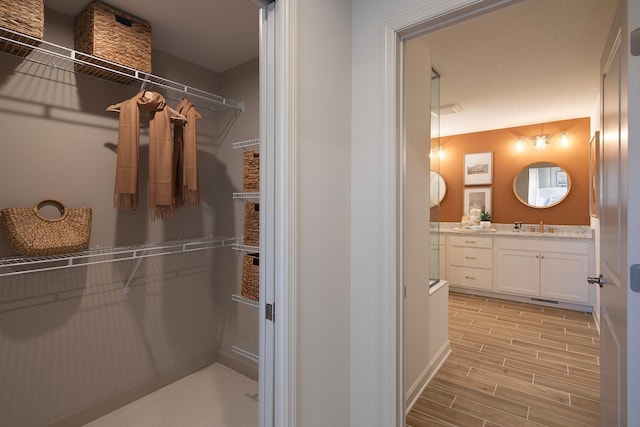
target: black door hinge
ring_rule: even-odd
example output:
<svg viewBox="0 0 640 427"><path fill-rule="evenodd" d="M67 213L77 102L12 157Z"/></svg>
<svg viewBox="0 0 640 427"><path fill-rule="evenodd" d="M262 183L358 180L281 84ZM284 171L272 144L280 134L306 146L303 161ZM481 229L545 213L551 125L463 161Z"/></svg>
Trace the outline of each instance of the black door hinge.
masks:
<svg viewBox="0 0 640 427"><path fill-rule="evenodd" d="M275 304L266 304L266 319L271 321L274 322L275 312Z"/></svg>

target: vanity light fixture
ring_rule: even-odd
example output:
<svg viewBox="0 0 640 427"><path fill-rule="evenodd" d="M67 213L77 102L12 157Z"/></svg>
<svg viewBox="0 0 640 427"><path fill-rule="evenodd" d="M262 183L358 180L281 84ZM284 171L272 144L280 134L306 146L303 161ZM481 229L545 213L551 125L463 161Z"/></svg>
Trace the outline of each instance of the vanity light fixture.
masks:
<svg viewBox="0 0 640 427"><path fill-rule="evenodd" d="M567 148L569 145L568 133L565 132L557 134L544 134L538 135L531 137L518 137L516 140L516 152L523 152L525 147L524 142L527 141L531 141L536 149L541 150L551 143L552 139L556 137L560 137L560 147Z"/></svg>
<svg viewBox="0 0 640 427"><path fill-rule="evenodd" d="M433 158L436 153L439 159L445 158L444 157L444 148L441 146L436 149L430 149L429 156L429 158Z"/></svg>

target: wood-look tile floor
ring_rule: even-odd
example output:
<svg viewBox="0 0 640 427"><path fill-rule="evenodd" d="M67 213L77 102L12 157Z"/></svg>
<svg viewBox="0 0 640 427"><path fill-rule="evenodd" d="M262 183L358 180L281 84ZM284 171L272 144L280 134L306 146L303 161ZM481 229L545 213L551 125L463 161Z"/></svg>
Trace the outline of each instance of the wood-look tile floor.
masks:
<svg viewBox="0 0 640 427"><path fill-rule="evenodd" d="M599 336L591 313L574 311L451 292L449 299L449 331L452 353L421 395L407 417L407 426L415 427L434 426L481 426L485 427L544 426L572 427L600 425L600 347Z"/></svg>

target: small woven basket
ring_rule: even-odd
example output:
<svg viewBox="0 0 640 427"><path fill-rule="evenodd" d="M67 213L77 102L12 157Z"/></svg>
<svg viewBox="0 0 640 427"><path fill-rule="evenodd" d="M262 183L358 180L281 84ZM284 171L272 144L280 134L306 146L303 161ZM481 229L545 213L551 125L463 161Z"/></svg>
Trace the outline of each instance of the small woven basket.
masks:
<svg viewBox="0 0 640 427"><path fill-rule="evenodd" d="M259 204L255 203L246 203L244 211L244 225L243 244L251 246L259 246L259 229L260 219Z"/></svg>
<svg viewBox="0 0 640 427"><path fill-rule="evenodd" d="M260 184L259 180L260 174L259 166L260 162L260 157L259 152L252 150L246 150L244 153L244 161L243 168L244 172L243 191L248 192L256 192L260 191Z"/></svg>
<svg viewBox="0 0 640 427"><path fill-rule="evenodd" d="M6 29L26 35L37 39L42 40L44 31L44 4L43 0L0 0L0 30L0 34L4 37L31 45L38 44L31 39L17 35L5 30ZM0 51L10 53L19 56L26 56L33 49L16 44L0 42Z"/></svg>
<svg viewBox="0 0 640 427"><path fill-rule="evenodd" d="M257 301L259 300L259 258L258 254L246 254L243 259L242 287L241 292L242 296L249 299Z"/></svg>
<svg viewBox="0 0 640 427"><path fill-rule="evenodd" d="M4 208L0 212L9 243L18 254L25 256L42 256L83 251L88 247L91 229L92 213L91 209L87 207L75 208L67 208L60 202L51 199L41 201L31 208ZM60 218L50 219L40 216L40 209L47 204L55 206L61 213Z"/></svg>
<svg viewBox="0 0 640 427"><path fill-rule="evenodd" d="M93 1L75 18L75 26L74 41L76 50L91 55L148 73L151 73L151 26L146 22L98 1ZM132 79L119 74L102 72L97 67L87 67L77 63L76 71L92 74L99 74L99 77L126 83ZM87 62L100 63L80 54L79 59ZM110 68L131 75L130 71L111 66Z"/></svg>

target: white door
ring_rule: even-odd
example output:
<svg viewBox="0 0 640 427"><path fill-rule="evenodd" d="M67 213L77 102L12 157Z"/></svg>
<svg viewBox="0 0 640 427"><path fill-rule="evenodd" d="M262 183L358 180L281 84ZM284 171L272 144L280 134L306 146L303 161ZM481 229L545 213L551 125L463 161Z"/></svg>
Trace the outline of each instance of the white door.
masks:
<svg viewBox="0 0 640 427"><path fill-rule="evenodd" d="M621 0L606 43L601 62L602 82L602 169L601 232L600 245L601 257L600 266L602 277L601 300L601 395L602 425L610 427L627 425L627 271L627 249L626 245L627 227L627 175L629 171L627 167L627 124L628 120L626 103L627 81L626 57L628 49L626 25L627 15L627 0Z"/></svg>

